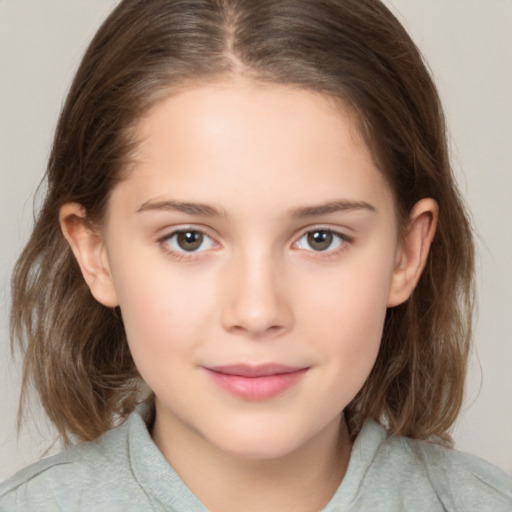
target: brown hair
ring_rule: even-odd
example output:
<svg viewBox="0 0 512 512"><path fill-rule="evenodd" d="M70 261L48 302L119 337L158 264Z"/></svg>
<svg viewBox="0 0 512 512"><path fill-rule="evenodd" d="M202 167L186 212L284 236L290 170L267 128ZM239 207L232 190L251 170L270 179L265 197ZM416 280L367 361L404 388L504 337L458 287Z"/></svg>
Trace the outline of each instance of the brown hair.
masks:
<svg viewBox="0 0 512 512"><path fill-rule="evenodd" d="M311 89L339 99L356 111L362 132L395 195L398 214L403 226L416 200L432 196L441 207L438 227L425 270L413 295L405 304L388 310L379 357L366 383L345 411L353 434L369 416L384 424L389 431L417 438L436 436L446 439L461 406L471 328L473 297L473 247L471 230L451 173L441 104L434 85L419 52L402 26L380 0L123 0L102 25L85 54L68 95L56 131L47 172L47 194L30 239L18 261L13 276L12 337L25 353L22 398L33 384L48 415L65 442L94 439L130 413L138 402L138 374L129 352L120 314L95 302L59 229L59 208L68 201L83 205L91 222L101 222L112 187L128 172L130 155L136 143L133 130L140 118L170 90L192 83L241 74L261 81Z"/></svg>

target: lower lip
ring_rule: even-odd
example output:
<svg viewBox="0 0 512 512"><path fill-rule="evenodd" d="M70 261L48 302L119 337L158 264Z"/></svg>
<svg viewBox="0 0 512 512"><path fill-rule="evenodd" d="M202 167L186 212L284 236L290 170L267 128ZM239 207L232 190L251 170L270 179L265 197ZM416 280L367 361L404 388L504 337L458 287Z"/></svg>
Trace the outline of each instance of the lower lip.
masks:
<svg viewBox="0 0 512 512"><path fill-rule="evenodd" d="M248 400L259 401L271 399L283 393L299 382L306 373L307 368L292 372L268 375L257 377L247 377L222 373L206 369L210 377L219 387L233 395Z"/></svg>

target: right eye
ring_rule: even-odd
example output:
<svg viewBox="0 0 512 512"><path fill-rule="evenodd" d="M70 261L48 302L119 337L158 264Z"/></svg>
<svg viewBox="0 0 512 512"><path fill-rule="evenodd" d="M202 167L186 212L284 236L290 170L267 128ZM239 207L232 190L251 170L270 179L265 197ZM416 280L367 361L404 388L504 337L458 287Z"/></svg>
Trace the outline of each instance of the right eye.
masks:
<svg viewBox="0 0 512 512"><path fill-rule="evenodd" d="M212 248L215 246L215 242L207 235L202 231L190 229L186 229L184 230L178 230L165 237L162 242L169 247L170 250L180 253L195 253L204 251Z"/></svg>
<svg viewBox="0 0 512 512"><path fill-rule="evenodd" d="M347 238L341 234L328 229L317 229L306 232L297 242L297 247L301 249L310 250L316 252L334 252L341 247L347 242Z"/></svg>

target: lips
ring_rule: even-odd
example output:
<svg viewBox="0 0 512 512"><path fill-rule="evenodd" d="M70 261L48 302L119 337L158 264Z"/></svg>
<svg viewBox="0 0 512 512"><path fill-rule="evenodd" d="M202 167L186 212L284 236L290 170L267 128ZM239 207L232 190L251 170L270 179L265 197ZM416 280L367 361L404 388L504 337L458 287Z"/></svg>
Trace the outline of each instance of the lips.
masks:
<svg viewBox="0 0 512 512"><path fill-rule="evenodd" d="M283 393L298 383L304 376L309 368L300 368L277 364L253 365L236 364L238 365L218 366L204 368L215 384L225 391L237 397L247 400L261 401L273 398Z"/></svg>

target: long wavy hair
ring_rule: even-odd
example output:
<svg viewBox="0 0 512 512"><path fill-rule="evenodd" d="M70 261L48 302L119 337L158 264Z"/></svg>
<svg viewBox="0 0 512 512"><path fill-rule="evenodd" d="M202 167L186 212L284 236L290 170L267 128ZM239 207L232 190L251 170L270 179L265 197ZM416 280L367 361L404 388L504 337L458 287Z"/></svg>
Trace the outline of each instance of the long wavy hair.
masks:
<svg viewBox="0 0 512 512"><path fill-rule="evenodd" d="M112 188L130 172L130 156L137 144L135 130L140 118L173 90L226 77L242 75L264 83L286 84L329 95L355 110L361 132L394 194L398 218L404 227L412 207L420 198L433 197L441 208L438 227L424 273L408 302L387 311L381 348L374 367L362 389L344 411L354 436L368 417L380 422L391 432L416 438L450 439L448 433L461 407L471 333L474 253L471 228L450 167L443 114L436 88L415 44L391 12L378 0L125 0L120 2L98 31L85 54L70 89L58 123L46 175L47 192L29 240L16 265L12 280L11 341L24 353L24 376L19 419L23 417L28 394L34 387L47 414L65 443L94 439L125 418L144 397L140 390L140 379L130 354L120 313L96 302L87 288L72 253L59 228L59 208L67 202L81 203L91 221L101 223Z"/></svg>

